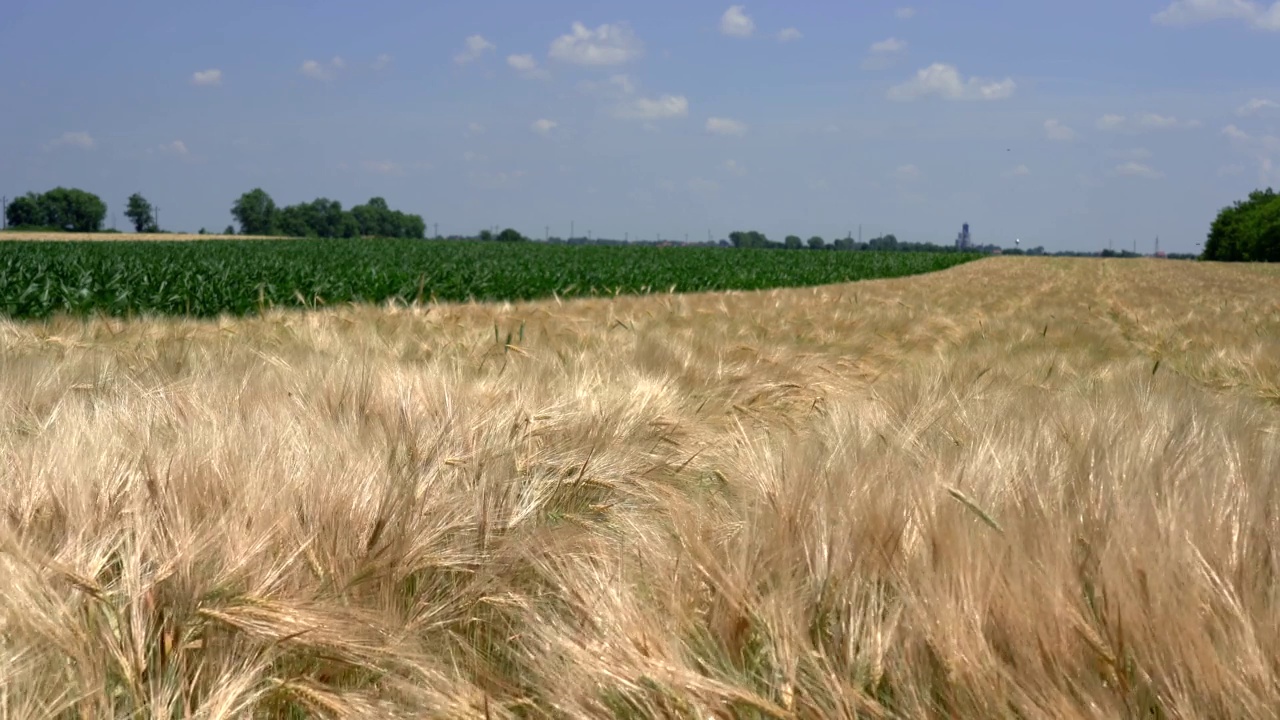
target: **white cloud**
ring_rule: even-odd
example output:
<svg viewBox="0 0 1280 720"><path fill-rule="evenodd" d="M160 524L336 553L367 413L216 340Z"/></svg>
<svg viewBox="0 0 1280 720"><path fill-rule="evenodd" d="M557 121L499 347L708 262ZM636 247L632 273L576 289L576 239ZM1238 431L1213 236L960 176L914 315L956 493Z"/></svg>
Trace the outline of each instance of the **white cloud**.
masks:
<svg viewBox="0 0 1280 720"><path fill-rule="evenodd" d="M593 30L578 22L573 22L571 33L558 37L550 45L549 56L555 59L579 65L596 66L619 65L638 58L643 52L643 45L625 24L602 24Z"/></svg>
<svg viewBox="0 0 1280 720"><path fill-rule="evenodd" d="M746 14L744 6L740 5L733 5L727 9L721 17L719 27L722 34L735 37L748 37L753 34L755 27L754 21Z"/></svg>
<svg viewBox="0 0 1280 720"><path fill-rule="evenodd" d="M477 122L472 122L468 124L467 133L468 136L473 136L483 134L485 131L485 127L481 124Z"/></svg>
<svg viewBox="0 0 1280 720"><path fill-rule="evenodd" d="M1222 133L1232 140L1242 142L1247 142L1251 140L1250 136L1232 123L1223 129Z"/></svg>
<svg viewBox="0 0 1280 720"><path fill-rule="evenodd" d="M901 181L910 181L918 179L921 174L919 169L913 164L904 164L895 169L894 174L895 178Z"/></svg>
<svg viewBox="0 0 1280 720"><path fill-rule="evenodd" d="M798 40L803 38L803 34L797 29L793 27L789 27L780 31L778 35L778 40L781 42L786 42Z"/></svg>
<svg viewBox="0 0 1280 720"><path fill-rule="evenodd" d="M873 43L869 48L868 56L861 65L863 69L885 69L894 65L894 60L905 52L907 46L906 42L893 37Z"/></svg>
<svg viewBox="0 0 1280 720"><path fill-rule="evenodd" d="M894 37L873 43L870 47L868 51L874 54L889 54L901 52L906 49L907 43Z"/></svg>
<svg viewBox="0 0 1280 720"><path fill-rule="evenodd" d="M1055 119L1045 120L1044 127L1046 135L1050 140L1059 141L1070 141L1076 138L1077 134L1074 130Z"/></svg>
<svg viewBox="0 0 1280 720"><path fill-rule="evenodd" d="M384 53L379 55L372 65L373 70L382 70L389 66L392 60L391 55Z"/></svg>
<svg viewBox="0 0 1280 720"><path fill-rule="evenodd" d="M72 147L82 149L93 149L96 145L95 140L86 132L64 132L62 135L46 144L46 149L51 149L63 146Z"/></svg>
<svg viewBox="0 0 1280 720"><path fill-rule="evenodd" d="M326 65L314 60L307 60L302 63L299 71L304 75L318 80L325 81L332 79L333 75L333 70L337 70L345 68L345 61L340 57L335 57Z"/></svg>
<svg viewBox="0 0 1280 720"><path fill-rule="evenodd" d="M907 20L913 18L916 14L916 10L911 7L900 7L895 12L895 14L898 19Z"/></svg>
<svg viewBox="0 0 1280 720"><path fill-rule="evenodd" d="M1175 117L1161 115L1153 113L1147 113L1132 117L1115 114L1108 114L1101 117L1096 123L1098 129L1108 131L1137 132L1143 130L1151 130L1189 128L1199 127L1201 123L1197 120L1181 120Z"/></svg>
<svg viewBox="0 0 1280 720"><path fill-rule="evenodd" d="M1222 133L1230 140L1237 150L1249 156L1258 166L1258 178L1260 183L1267 184L1280 181L1280 173L1276 172L1275 160L1280 156L1280 137L1270 135L1252 136L1233 124L1223 128Z"/></svg>
<svg viewBox="0 0 1280 720"><path fill-rule="evenodd" d="M730 159L725 162L724 166L727 172L740 177L746 175L747 173L746 169L739 163L732 159Z"/></svg>
<svg viewBox="0 0 1280 720"><path fill-rule="evenodd" d="M539 67L537 62L532 55L528 54L522 55L509 55L507 58L507 63L511 68L515 70L523 77L531 79L547 79L551 76L546 69Z"/></svg>
<svg viewBox="0 0 1280 720"><path fill-rule="evenodd" d="M552 130L553 130L559 125L556 121L544 118L536 120L532 123L531 128L533 131L544 136L549 136Z"/></svg>
<svg viewBox="0 0 1280 720"><path fill-rule="evenodd" d="M1271 109L1280 108L1280 103L1267 99L1257 98L1253 98L1236 110L1237 115L1243 116L1250 115L1265 109Z"/></svg>
<svg viewBox="0 0 1280 720"><path fill-rule="evenodd" d="M189 154L188 148L182 140L176 140L175 141L161 145L158 149L164 153L181 156L185 156Z"/></svg>
<svg viewBox="0 0 1280 720"><path fill-rule="evenodd" d="M496 46L479 34L474 34L467 37L465 41L465 49L453 57L454 62L461 65L469 63L477 60L486 52L495 50Z"/></svg>
<svg viewBox="0 0 1280 720"><path fill-rule="evenodd" d="M1242 21L1257 29L1271 31L1280 31L1280 2L1275 2L1268 7L1254 0L1175 0L1164 9L1151 16L1153 23L1172 26L1184 26L1225 20Z"/></svg>
<svg viewBox="0 0 1280 720"><path fill-rule="evenodd" d="M1117 166L1113 169L1115 173L1122 176L1137 177L1148 179L1159 179L1164 177L1163 174L1155 170L1149 166L1135 161L1130 161Z"/></svg>
<svg viewBox="0 0 1280 720"><path fill-rule="evenodd" d="M740 137L746 134L747 126L740 121L727 118L713 117L709 117L705 124L705 129L709 132L720 135L729 136L736 136Z"/></svg>
<svg viewBox="0 0 1280 720"><path fill-rule="evenodd" d="M622 118L650 120L687 117L689 105L687 98L683 96L663 95L657 98L639 97L615 107L615 115Z"/></svg>
<svg viewBox="0 0 1280 720"><path fill-rule="evenodd" d="M1012 79L996 80L973 77L965 79L954 66L941 63L935 63L918 71L915 77L889 90L888 97L893 100L909 101L930 95L934 95L951 100L997 100L1004 99L1013 96L1016 86Z"/></svg>
<svg viewBox="0 0 1280 720"><path fill-rule="evenodd" d="M1024 164L1022 164L1002 174L1006 177L1019 177L1028 176L1032 173L1029 168Z"/></svg>
<svg viewBox="0 0 1280 720"><path fill-rule="evenodd" d="M194 72L191 77L191 84L198 86L217 86L222 84L222 70L213 68Z"/></svg>

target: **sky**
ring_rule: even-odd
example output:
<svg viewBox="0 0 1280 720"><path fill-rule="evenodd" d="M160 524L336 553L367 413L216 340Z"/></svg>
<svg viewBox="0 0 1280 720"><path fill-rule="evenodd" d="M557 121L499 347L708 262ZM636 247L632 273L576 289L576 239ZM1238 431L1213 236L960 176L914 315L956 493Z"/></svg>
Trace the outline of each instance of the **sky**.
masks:
<svg viewBox="0 0 1280 720"><path fill-rule="evenodd" d="M1280 2L1249 0L904 1L714 2L700 0L447 2L403 0L180 3L155 1L4 0L0 12L0 192L12 196L62 185L96 192L109 204L108 221L125 230L124 200L136 190L158 206L164 229L222 231L239 194L261 186L282 206L326 196L349 207L379 195L395 208L423 215L430 233L473 234L486 227L512 227L532 237L580 235L700 240L754 228L773 238L894 233L901 240L951 242L966 221L976 242L1064 250L1118 248L1195 252L1216 212L1255 189L1280 184Z"/></svg>

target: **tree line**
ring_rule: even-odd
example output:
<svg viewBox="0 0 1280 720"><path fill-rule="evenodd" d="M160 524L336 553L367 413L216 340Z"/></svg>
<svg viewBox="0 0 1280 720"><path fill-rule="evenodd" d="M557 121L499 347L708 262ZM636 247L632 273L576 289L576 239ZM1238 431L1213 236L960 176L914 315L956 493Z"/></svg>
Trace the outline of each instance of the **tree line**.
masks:
<svg viewBox="0 0 1280 720"><path fill-rule="evenodd" d="M425 237L426 224L421 216L391 209L382 197L374 197L364 204L354 206L349 210L343 210L340 202L325 198L278 208L272 198L262 188L256 188L238 197L230 212L240 226L240 235L341 238L363 237L367 236L421 239Z"/></svg>
<svg viewBox="0 0 1280 720"><path fill-rule="evenodd" d="M1248 198L1222 209L1211 225L1202 256L1204 260L1259 262L1280 262L1280 195L1269 187L1265 190L1257 190L1249 194Z"/></svg>
<svg viewBox="0 0 1280 720"><path fill-rule="evenodd" d="M421 216L390 209L384 198L376 197L345 211L338 201L325 198L278 208L272 198L259 187L238 197L231 209L231 215L239 225L241 235L348 238L369 236L424 239L426 226ZM57 187L43 193L29 192L13 200L5 209L6 224L16 229L41 229L88 233L103 232L107 211L107 204L97 195L80 189ZM155 207L140 193L133 193L126 201L125 215L137 233L161 233ZM235 228L229 225L223 234L236 234Z"/></svg>

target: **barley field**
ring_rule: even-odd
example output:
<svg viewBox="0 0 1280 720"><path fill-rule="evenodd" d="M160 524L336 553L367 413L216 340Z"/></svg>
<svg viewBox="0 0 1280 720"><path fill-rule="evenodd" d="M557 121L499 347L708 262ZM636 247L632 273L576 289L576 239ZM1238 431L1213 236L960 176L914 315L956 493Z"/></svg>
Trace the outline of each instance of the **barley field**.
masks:
<svg viewBox="0 0 1280 720"><path fill-rule="evenodd" d="M784 290L474 304L281 310L235 319L0 321L0 718L81 718L1272 718L1280 697L1280 275L1237 266L1167 261L1003 257L913 277Z"/></svg>

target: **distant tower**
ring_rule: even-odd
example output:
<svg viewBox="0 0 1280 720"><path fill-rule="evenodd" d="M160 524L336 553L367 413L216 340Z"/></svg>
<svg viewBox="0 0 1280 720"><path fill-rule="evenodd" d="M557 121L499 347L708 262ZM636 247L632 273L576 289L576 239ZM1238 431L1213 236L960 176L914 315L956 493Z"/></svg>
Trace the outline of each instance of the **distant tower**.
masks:
<svg viewBox="0 0 1280 720"><path fill-rule="evenodd" d="M969 224L967 222L962 225L962 230L956 238L956 248L959 250L968 250L971 246L971 240Z"/></svg>

